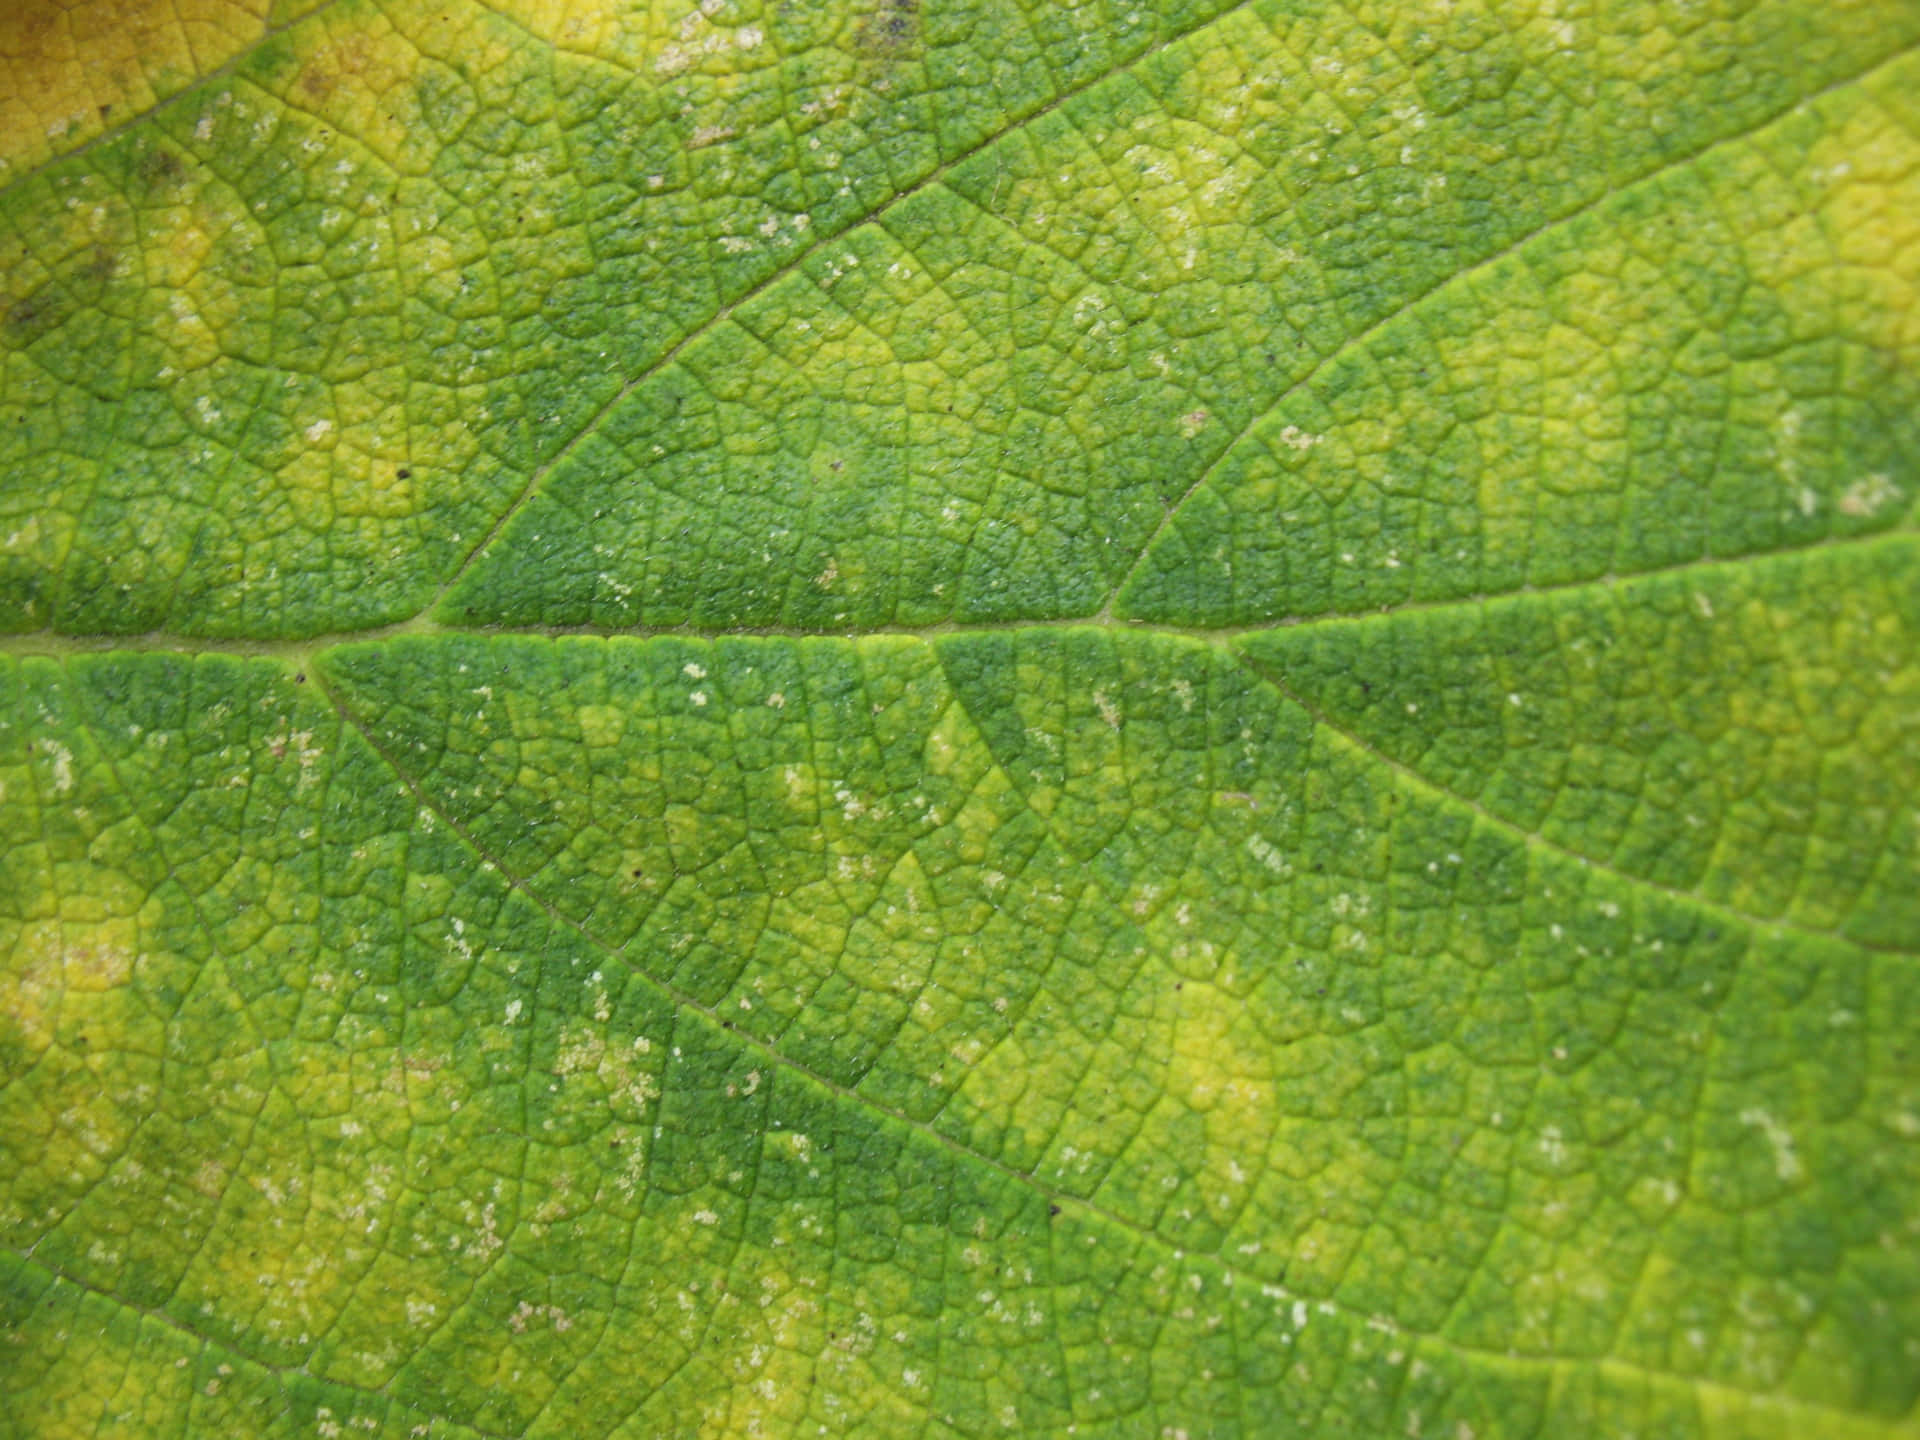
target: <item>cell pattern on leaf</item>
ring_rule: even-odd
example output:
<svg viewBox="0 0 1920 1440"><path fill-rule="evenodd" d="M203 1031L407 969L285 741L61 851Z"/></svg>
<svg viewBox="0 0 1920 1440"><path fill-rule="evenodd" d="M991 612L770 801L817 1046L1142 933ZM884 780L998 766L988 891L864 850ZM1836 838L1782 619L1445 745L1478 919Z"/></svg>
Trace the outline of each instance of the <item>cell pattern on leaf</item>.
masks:
<svg viewBox="0 0 1920 1440"><path fill-rule="evenodd" d="M1920 14L1911 0L1654 4L921 0L26 0L0 20L0 1437L953 1437L1880 1440L1920 1435Z"/></svg>

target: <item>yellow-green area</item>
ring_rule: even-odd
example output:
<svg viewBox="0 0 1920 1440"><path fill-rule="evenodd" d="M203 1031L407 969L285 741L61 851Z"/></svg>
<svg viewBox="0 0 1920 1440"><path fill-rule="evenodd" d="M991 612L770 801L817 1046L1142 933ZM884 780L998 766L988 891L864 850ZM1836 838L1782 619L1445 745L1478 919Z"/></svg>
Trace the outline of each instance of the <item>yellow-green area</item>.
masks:
<svg viewBox="0 0 1920 1440"><path fill-rule="evenodd" d="M1714 3L880 0L24 0L0 18L0 1437L942 1437L1882 1440L1920 1434L1920 13L1913 0Z"/></svg>
<svg viewBox="0 0 1920 1440"><path fill-rule="evenodd" d="M802 1421L890 1435L951 1413L958 1429L1051 1431L1207 1416L1250 1435L1439 1421L1485 1433L1594 1433L1611 1412L1686 1426L1728 1403L1751 1435L1904 1416L1918 1301L1894 1262L1911 1249L1920 1068L1902 1046L1915 1002L1912 957L1764 921L1589 865L1415 776L1394 773L1226 650L1191 640L1033 629L922 640L426 638L333 650L316 664L160 655L10 660L3 783L30 842L10 849L4 1133L13 1407L32 1433L78 1433L148 1399L144 1379L105 1393L92 1366L140 1375L177 1351L199 1370L162 1410L222 1415L199 1376L235 1367L234 1404L439 1417L485 1434L798 1433ZM86 1332L39 1318L47 1298L103 1317Z"/></svg>
<svg viewBox="0 0 1920 1440"><path fill-rule="evenodd" d="M1208 17L1208 8L1167 5L1026 14L1008 3L867 8L622 3L482 5L475 0L330 0L111 142L0 182L0 629L175 630L208 635L305 634L399 619L424 607L530 483L632 382L739 301L947 166Z"/></svg>
<svg viewBox="0 0 1920 1440"><path fill-rule="evenodd" d="M276 28L328 0L113 0L14 0L0 16L0 186L38 165L140 120L156 106L242 54Z"/></svg>
<svg viewBox="0 0 1920 1440"><path fill-rule="evenodd" d="M1243 6L979 152L753 298L647 378L564 460L446 600L443 619L493 624L855 626L1120 615L1172 624L1245 622L1576 579L1785 547L1891 524L1914 504L1920 350L1911 319L1920 278L1920 58L1920 10L1909 4L1809 15L1799 4L1754 6L1670 33L1638 6L1577 19L1446 6L1355 14L1310 4Z"/></svg>

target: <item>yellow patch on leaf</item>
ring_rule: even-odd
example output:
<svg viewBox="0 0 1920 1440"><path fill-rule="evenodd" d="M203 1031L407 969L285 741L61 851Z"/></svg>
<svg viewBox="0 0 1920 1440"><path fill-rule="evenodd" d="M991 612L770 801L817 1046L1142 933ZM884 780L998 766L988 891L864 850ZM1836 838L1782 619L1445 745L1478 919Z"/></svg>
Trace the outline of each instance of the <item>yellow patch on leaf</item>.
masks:
<svg viewBox="0 0 1920 1440"><path fill-rule="evenodd" d="M71 150L180 91L262 39L270 26L270 0L12 0L0 9L0 183Z"/></svg>

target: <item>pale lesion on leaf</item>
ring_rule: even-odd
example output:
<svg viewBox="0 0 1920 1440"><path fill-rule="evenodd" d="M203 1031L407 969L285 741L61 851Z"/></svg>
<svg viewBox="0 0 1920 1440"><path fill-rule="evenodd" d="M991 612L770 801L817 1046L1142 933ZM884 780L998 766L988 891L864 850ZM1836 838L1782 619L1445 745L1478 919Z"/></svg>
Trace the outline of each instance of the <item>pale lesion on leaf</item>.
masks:
<svg viewBox="0 0 1920 1440"><path fill-rule="evenodd" d="M59 1041L61 1029L87 1013L87 1005L67 1003L83 995L105 996L130 984L139 948L137 924L129 917L112 917L91 923L52 920L35 922L22 928L9 949L5 1013L17 1036L34 1054Z"/></svg>

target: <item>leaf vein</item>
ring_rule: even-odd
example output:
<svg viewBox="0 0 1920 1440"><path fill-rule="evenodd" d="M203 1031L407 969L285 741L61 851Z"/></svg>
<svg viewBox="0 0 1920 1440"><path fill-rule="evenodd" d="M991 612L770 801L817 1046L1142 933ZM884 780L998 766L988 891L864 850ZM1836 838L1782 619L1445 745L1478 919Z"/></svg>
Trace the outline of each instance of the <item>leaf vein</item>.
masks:
<svg viewBox="0 0 1920 1440"><path fill-rule="evenodd" d="M925 1123L834 1080L787 1056L773 1044L733 1030L736 1041L840 1100L908 1130L966 1162L989 1170L1049 1203L1077 1211L1167 1253L1229 1273L1226 1260L1216 1252L1185 1252L1153 1228L1092 1200L1048 1188L1036 1176L983 1153ZM391 755L332 685L318 681L342 719L426 811L430 812L478 858L551 920L630 969L638 981L665 997L677 1012L696 1011L719 1025L718 1013L690 995L640 969L627 956L534 893L428 794L423 785ZM1607 1356L1562 1357L1501 1352L1389 1321L1394 1332L1480 1362L1549 1367L1557 1376L1574 1364L1809 1413L1861 1418L1858 1412L1823 1403L1776 1395ZM1328 1307L1365 1325L1379 1320L1337 1300L1298 1294L1276 1284L1268 1287L1278 1299ZM1285 696L1278 683L1241 661Z"/></svg>
<svg viewBox="0 0 1920 1440"><path fill-rule="evenodd" d="M1837 79L1742 128L1650 168L1549 219L1490 254L1456 271L1394 307L1337 345L1242 426L1172 504L1120 580L1107 595L1094 619L1112 620L1114 608L1160 544L1164 541L1189 502L1205 487L1269 416L1313 383L1331 367L1434 298L1513 257L1542 238L1663 177L1681 171L1719 150L1745 143L1761 131L1826 96L1858 84L1920 50L1920 45L1906 45L1861 69Z"/></svg>

